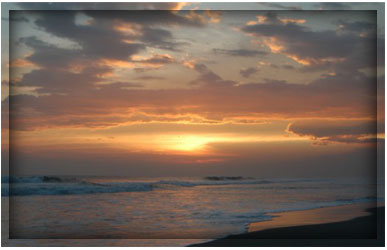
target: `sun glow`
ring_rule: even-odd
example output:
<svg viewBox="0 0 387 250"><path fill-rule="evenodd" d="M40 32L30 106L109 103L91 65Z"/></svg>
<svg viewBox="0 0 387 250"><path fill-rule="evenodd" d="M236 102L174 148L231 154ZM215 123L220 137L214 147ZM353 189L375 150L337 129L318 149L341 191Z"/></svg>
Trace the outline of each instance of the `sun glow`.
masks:
<svg viewBox="0 0 387 250"><path fill-rule="evenodd" d="M213 139L202 136L197 136L191 135L193 136L176 136L178 137L172 141L174 141L171 146L171 149L174 149L184 151L195 151L204 149L205 145L210 142L214 140L211 140Z"/></svg>

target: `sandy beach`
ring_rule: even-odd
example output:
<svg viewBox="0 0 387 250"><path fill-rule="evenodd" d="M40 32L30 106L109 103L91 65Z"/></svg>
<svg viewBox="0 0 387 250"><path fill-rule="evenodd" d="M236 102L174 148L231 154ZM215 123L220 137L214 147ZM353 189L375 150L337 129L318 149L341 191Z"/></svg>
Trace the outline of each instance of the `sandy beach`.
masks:
<svg viewBox="0 0 387 250"><path fill-rule="evenodd" d="M199 244L191 245L192 246L276 246L379 246L384 246L384 204L368 203L355 204L298 211L270 214L274 218L270 221L256 222L251 223L248 227L248 233L235 235L231 235L225 238Z"/></svg>

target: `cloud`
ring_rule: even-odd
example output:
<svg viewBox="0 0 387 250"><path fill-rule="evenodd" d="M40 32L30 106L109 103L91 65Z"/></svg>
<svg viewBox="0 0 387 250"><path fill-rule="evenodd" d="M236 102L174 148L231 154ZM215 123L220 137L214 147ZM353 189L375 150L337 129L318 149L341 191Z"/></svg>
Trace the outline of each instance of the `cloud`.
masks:
<svg viewBox="0 0 387 250"><path fill-rule="evenodd" d="M267 3L261 2L263 3L258 3L265 6L266 6L270 8L280 9L291 10L301 10L303 9L299 6L287 6L277 3Z"/></svg>
<svg viewBox="0 0 387 250"><path fill-rule="evenodd" d="M164 49L177 51L179 46L186 44L181 42L176 42L170 31L159 26L165 26L165 27L186 25L193 26L202 26L173 11L132 11L129 16L127 11L83 11L79 12L75 11L68 12L58 11L43 12L35 11L19 11L26 16L35 15L38 17L35 23L38 27L57 37L70 40L76 43L80 48L73 50L68 57L83 57L89 60L101 58L119 60L127 60L130 56L142 51L147 47L155 47ZM86 24L82 25L75 23L76 17L80 12L90 19ZM39 49L39 45L35 42L29 41L28 46Z"/></svg>
<svg viewBox="0 0 387 250"><path fill-rule="evenodd" d="M37 70L25 75L21 82L39 83L41 93L49 91L57 94L39 96L25 95L14 95L11 108L15 122L25 129L36 129L42 126L56 126L56 121L61 121L58 126L72 126L73 117L80 121L83 117L91 122L97 119L102 119L117 126L134 113L139 112L163 116L178 115L197 115L203 120L211 120L215 122L221 122L239 117L251 117L257 120L264 119L294 119L311 117L318 118L326 117L339 118L376 119L375 98L375 91L372 78L364 78L357 81L345 80L345 76L327 76L306 85L288 83L284 81L265 80L265 82L237 85L232 81L225 80L210 70L205 65L195 64L200 76L194 83L199 85L192 89L171 89L153 90L147 89L125 88L124 84L102 84L94 85L95 81L101 80L96 76L92 76L93 72L79 74L66 72L49 72ZM120 113L120 120L115 121L110 118ZM96 122L95 126L104 123ZM95 73L101 69L95 69ZM91 121L88 117L94 117ZM28 110L23 109L28 106ZM177 111L175 107L180 107Z"/></svg>
<svg viewBox="0 0 387 250"><path fill-rule="evenodd" d="M281 65L282 68L288 70L293 70L296 68L294 66L286 64Z"/></svg>
<svg viewBox="0 0 387 250"><path fill-rule="evenodd" d="M244 77L247 78L251 76L251 75L256 73L260 71L258 68L254 67L250 67L248 68L244 68L240 70L240 74Z"/></svg>
<svg viewBox="0 0 387 250"><path fill-rule="evenodd" d="M143 85L139 83L135 82L112 82L114 83L109 83L108 86L105 87L110 88L117 88L117 87L122 89L139 88L143 87Z"/></svg>
<svg viewBox="0 0 387 250"><path fill-rule="evenodd" d="M303 66L320 68L334 65L338 70L352 71L362 68L369 67L376 53L373 53L376 33L376 26L371 17L369 22L342 23L338 31L330 30L314 31L303 25L298 21L285 22L273 12L267 12L266 15L258 16L258 20L249 22L241 28L242 31L260 40L274 53L282 54L292 59ZM368 33L363 33L366 28Z"/></svg>
<svg viewBox="0 0 387 250"><path fill-rule="evenodd" d="M202 84L203 86L210 87L225 87L234 85L236 82L229 80L225 80L217 74L211 70L205 65L201 63L197 63L194 61L185 61L184 60L183 65L200 73L200 76L196 79L190 82L190 84L196 85L198 84Z"/></svg>
<svg viewBox="0 0 387 250"><path fill-rule="evenodd" d="M339 29L328 32L308 29L313 23L302 19L280 18L270 14L245 26L259 26L258 30L243 33L250 34L253 39L265 38L273 52L287 56L293 56L293 60L309 64L299 68L336 68L335 74L317 73L314 79L307 83L266 79L265 76L286 79L286 73L299 74L279 56L267 56L274 61L265 68L256 62L242 70L238 60L251 60L251 58L239 58L234 64L227 62L225 67L207 64L211 60L205 52L194 54L197 47L190 48L175 37L175 32L203 32L202 28L208 24L212 30L217 28L217 18L200 13L203 18L190 19L186 17L187 12L173 12L159 13L151 19L145 11L142 17L121 12L105 16L104 12L78 11L87 16L86 22L77 22L72 14L61 20L45 16L40 12L36 26L58 42L53 42L43 36L24 38L19 41L34 51L21 61L13 61L14 66L30 63L39 67L20 76L17 81L11 81L12 96L3 101L3 124L7 124L5 108L10 103L11 128L24 139L39 135L32 147L20 144L29 153L20 155L28 165L37 167L27 171L46 173L51 161L54 173L69 174L75 170L90 174L98 167L113 162L115 173L131 173L140 166L140 174L188 173L204 174L199 172L205 169L211 174L221 171L233 175L241 171L236 165L244 167L242 172L255 175L272 174L322 176L329 172L333 175L363 174L373 158L369 145L375 142L373 123L376 119L375 98L376 80L382 96L384 84L382 77L358 72L363 66L372 67L374 63L366 54L376 52L366 48L371 43L372 25L345 20L337 24ZM238 154L242 156L217 164L217 157L190 157L127 153L128 149L115 145L110 154L106 152L107 148L103 143L90 140L90 144L75 145L78 140L84 142L87 135L116 130L115 139L130 129L133 134L200 132L237 134L241 127L245 136L270 133L259 124L280 120L283 125L269 124L265 126L278 133L284 133L286 124L292 122L288 131L307 138L289 137L300 139L300 143L217 143L208 145L215 153ZM287 68L283 75L263 74L264 81L237 82L238 73L250 76L257 65L271 72ZM217 53L233 56L265 56L258 50L241 50L237 48L219 49ZM69 146L51 146L44 152L44 141L57 140L55 133L69 141ZM330 55L326 61L325 46L316 41L329 44L338 55L343 61L330 59L337 57ZM314 138L316 144L334 144L332 148L310 147L308 138ZM210 164L218 168L204 168L198 171L197 164ZM15 91L16 88L34 89L35 94ZM155 4L138 4L138 8L154 8ZM100 174L112 173L111 169L99 168ZM150 80L157 89L149 89L145 82ZM170 65L157 72L148 71L165 65ZM149 73L143 77L132 73L140 71ZM87 4L96 9L109 5ZM60 4L55 3L43 5L57 8ZM199 48L208 48L204 42L200 41ZM59 156L55 162L48 158L53 155ZM167 88L169 83L183 88ZM284 152L284 157L277 158L278 151ZM197 56L196 60L186 61L192 55ZM345 46L352 47L351 54L346 51ZM149 140L132 140L133 144ZM124 4L110 5L121 9ZM73 142L69 138L69 134L75 135ZM180 8L173 3L167 3L172 7ZM181 168L181 161L189 167ZM182 69L182 64L193 71ZM354 44L337 44L349 41ZM58 13L58 19L66 14ZM192 85L186 86L193 78ZM43 136L52 133L52 137ZM305 44L305 51L300 50ZM257 171L257 166L264 166ZM85 6L79 3L78 8ZM343 143L357 144L352 146Z"/></svg>
<svg viewBox="0 0 387 250"><path fill-rule="evenodd" d="M138 43L124 43L125 36L110 27L109 23L104 22L100 19L94 19L90 25L76 25L74 21L75 17L75 12L59 12L53 11L43 15L35 22L39 27L43 28L48 32L56 36L72 40L81 46L81 49L80 53L89 60L94 59L104 58L120 60L127 60L129 56L138 53L140 50L145 49L145 45Z"/></svg>
<svg viewBox="0 0 387 250"><path fill-rule="evenodd" d="M72 73L67 71L50 69L50 70L45 69L35 70L30 73L25 74L21 82L16 84L19 86L38 87L37 91L40 93L49 94L69 94L73 93L75 89L82 92L95 87L95 84L99 83L104 81L103 76L112 72L110 68L106 67L90 67L85 69L82 73Z"/></svg>
<svg viewBox="0 0 387 250"><path fill-rule="evenodd" d="M175 23L181 17L173 17L168 21L159 21L165 14L148 21L146 14L143 18L148 24L140 23L140 16L123 17L119 12L116 16L103 16L99 11L95 13L84 12L91 17L92 21L82 25L76 24L72 13L56 12L45 15L40 14L36 22L38 26L54 36L72 40L77 46L58 47L54 44L49 44L35 37L24 38L18 41L33 49L33 53L24 59L40 67L23 75L18 82L11 83L12 86L33 88L37 95L13 93L12 116L16 129L30 130L45 127L63 127L82 126L82 119L86 127L111 126L118 126L127 122L144 122L161 121L188 122L195 121L219 123L227 121L243 121L242 117L249 117L255 121L268 118L295 119L308 117L351 118L364 118L373 119L375 114L375 86L376 78L356 71L357 67L351 69L352 64L343 64L347 69L332 75L324 75L306 84L302 84L271 80L241 84L234 80L226 79L221 71L216 72L198 60L177 59L176 53L171 52L172 56L162 52L146 51L153 41L169 41L173 36L165 25L183 25ZM268 14L266 19L261 19L262 23L245 26L246 31L258 36L272 37L274 42L288 41L278 53L293 53L302 60L306 60L310 57L320 61L331 54L324 53L325 45L319 45L325 41L338 56L354 57L340 47L353 45L340 45L336 48L336 40L342 41L356 36L350 43L356 43L365 37L357 36L356 28L359 24L352 27L348 24L345 32L338 39L336 31L312 31L301 25L294 22L282 22L274 15ZM191 82L190 88L172 89L143 89L141 84L114 78L115 70L128 70L138 72L144 72L174 63L178 68L182 64L196 73L198 77ZM251 51L221 49L220 53L248 55ZM154 37L144 37L144 31L157 28L160 32ZM246 77L254 73L255 69L242 69L240 73ZM372 61L359 60L363 65L372 66ZM186 86L190 79L173 83ZM125 17L127 21L121 30L113 28L123 24ZM154 75L141 80L158 80ZM146 57L138 54L142 52L148 52ZM361 55L356 50L351 54ZM320 38L326 34L326 40ZM186 117L195 117L192 121ZM305 44L305 51L300 50ZM282 68L281 64L275 67ZM235 67L237 73L239 68Z"/></svg>
<svg viewBox="0 0 387 250"><path fill-rule="evenodd" d="M183 26L200 27L204 27L207 23L195 18L192 18L188 15L191 13L199 13L202 11L180 11L152 10L153 11L146 10L142 10L130 11L130 15L128 15L128 10L124 10L108 11L105 10L101 11L86 11L81 11L81 12L95 19L101 20L111 20L121 22L134 23L147 26L155 25L172 26Z"/></svg>
<svg viewBox="0 0 387 250"><path fill-rule="evenodd" d="M376 31L376 27L374 23L366 22L362 21L348 22L344 20L340 20L338 23L340 29L342 29L346 31L347 32L352 32L363 36L374 35ZM362 33L365 32L366 32L366 34Z"/></svg>
<svg viewBox="0 0 387 250"><path fill-rule="evenodd" d="M136 57L135 57L131 60L136 63L148 65L162 66L163 65L173 63L177 61L174 58L168 54L155 54L148 58Z"/></svg>
<svg viewBox="0 0 387 250"><path fill-rule="evenodd" d="M138 80L164 80L165 78L166 77L156 76L142 76L140 77L135 78Z"/></svg>
<svg viewBox="0 0 387 250"><path fill-rule="evenodd" d="M33 49L33 53L24 58L33 64L45 68L66 69L75 59L79 58L79 54L82 52L78 49L68 49L60 48L37 39L36 37L27 37L19 39L19 43L23 44Z"/></svg>
<svg viewBox="0 0 387 250"><path fill-rule="evenodd" d="M214 23L219 23L221 21L221 17L223 14L223 12L222 11L212 10L205 10L205 15L206 15L210 18L209 22Z"/></svg>
<svg viewBox="0 0 387 250"><path fill-rule="evenodd" d="M141 41L145 43L147 46L154 47L167 50L176 51L180 51L179 47L186 44L185 42L176 42L172 35L173 34L169 31L164 29L155 28L151 28L147 27L149 28L143 28L142 32Z"/></svg>
<svg viewBox="0 0 387 250"><path fill-rule="evenodd" d="M324 144L332 142L351 143L376 143L376 121L372 120L314 120L312 121L300 121L293 123L289 125L287 130L298 135L305 136L309 136L313 138L319 144Z"/></svg>
<svg viewBox="0 0 387 250"><path fill-rule="evenodd" d="M264 51L255 50L243 49L214 49L212 50L216 53L223 54L231 56L250 57L261 56L265 56L269 54L268 52Z"/></svg>
<svg viewBox="0 0 387 250"><path fill-rule="evenodd" d="M36 65L29 61L24 59L18 58L10 62L9 67L9 68L13 67L11 68L18 67L36 67Z"/></svg>
<svg viewBox="0 0 387 250"><path fill-rule="evenodd" d="M112 2L101 2L87 3L83 2L63 3L54 2L50 3L46 3L42 2L38 3L26 2L21 3L17 3L21 8L29 10L179 10L183 7L191 3L177 2L168 2L162 3L154 2L144 3L138 2L134 3Z"/></svg>
<svg viewBox="0 0 387 250"><path fill-rule="evenodd" d="M193 10L185 11L181 11L184 17L194 23L203 25L207 25L210 23L219 23L223 14L223 12L218 10L197 10L191 9Z"/></svg>

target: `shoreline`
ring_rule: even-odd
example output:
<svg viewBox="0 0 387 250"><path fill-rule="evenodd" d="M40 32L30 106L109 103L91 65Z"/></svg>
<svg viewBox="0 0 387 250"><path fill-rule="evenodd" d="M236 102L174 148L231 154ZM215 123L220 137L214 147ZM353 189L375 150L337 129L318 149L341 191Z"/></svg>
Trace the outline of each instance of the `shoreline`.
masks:
<svg viewBox="0 0 387 250"><path fill-rule="evenodd" d="M253 222L249 224L250 230L257 227L254 224L272 223L273 227L241 234L231 235L224 238L215 240L205 239L197 239L191 243L183 239L178 240L156 239L154 240L118 239L50 239L9 239L2 237L2 245L5 246L107 246L154 246L156 240L158 245L169 246L196 246L194 247L225 246L235 247L242 246L347 246L384 246L384 238L380 239L373 239L368 234L368 239L364 237L358 229L361 228L371 228L375 225L377 220L383 222L378 225L378 230L384 230L384 203L377 204L376 202L367 202L311 209L268 214L276 216L270 221ZM304 221L304 226L300 226L300 221L296 226L282 227L274 227L274 221L279 221L286 216L298 213L306 215L311 214L320 215L338 212L340 209L343 213L353 210L355 213L351 216L355 218L347 220L342 220L337 222L305 225L306 221ZM335 237L328 237L322 232L335 228L336 232L341 230L344 231L349 228L359 232L356 234L348 234L353 237L342 238L340 235ZM299 236L305 236L305 232L313 233L317 230L324 237L303 239ZM281 230L288 238L281 236ZM382 233L376 232L384 237L384 231ZM297 232L291 232L294 228ZM370 225L373 220L375 223ZM291 234L289 238L289 229ZM200 243L196 240L202 241ZM315 227L321 227L316 229Z"/></svg>
<svg viewBox="0 0 387 250"><path fill-rule="evenodd" d="M330 223L344 221L357 218L358 217L368 216L370 213L365 210L376 207L376 202L359 202L359 203L331 206L299 210L287 211L283 212L265 213L273 218L267 221L261 221L253 222L249 223L248 228L248 233L269 229L279 228L286 227L301 226Z"/></svg>
<svg viewBox="0 0 387 250"><path fill-rule="evenodd" d="M376 202L365 202L352 204L295 211L275 213L269 213L270 216L275 216L269 221L253 222L248 225L248 232L240 234L230 235L224 238L213 240L207 242L189 245L193 247L208 247L215 246L219 247L256 246L384 246L384 203L379 204Z"/></svg>

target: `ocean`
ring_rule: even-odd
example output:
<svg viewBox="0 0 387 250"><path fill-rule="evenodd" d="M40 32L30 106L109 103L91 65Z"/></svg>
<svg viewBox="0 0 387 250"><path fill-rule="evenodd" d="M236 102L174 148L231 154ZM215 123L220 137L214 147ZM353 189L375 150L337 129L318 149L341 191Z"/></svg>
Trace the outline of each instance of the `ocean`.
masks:
<svg viewBox="0 0 387 250"><path fill-rule="evenodd" d="M9 202L9 236L14 239L108 239L123 239L112 244L145 246L154 245L185 245L224 237L228 235L247 232L248 223L272 219L269 213L299 210L381 200L385 198L376 196L376 186L360 180L314 179L270 179L214 176L210 177L174 177L150 178L103 177L27 176L23 177L2 177L2 202Z"/></svg>

